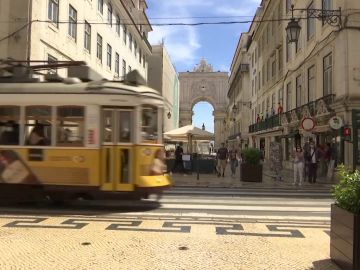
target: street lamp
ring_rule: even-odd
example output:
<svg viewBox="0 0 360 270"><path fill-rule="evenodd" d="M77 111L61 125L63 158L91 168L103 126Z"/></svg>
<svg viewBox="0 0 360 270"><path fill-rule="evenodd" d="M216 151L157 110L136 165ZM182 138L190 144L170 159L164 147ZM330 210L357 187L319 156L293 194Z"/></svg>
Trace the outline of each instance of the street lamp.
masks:
<svg viewBox="0 0 360 270"><path fill-rule="evenodd" d="M290 43L292 42L297 43L299 38L301 28L299 24L299 20L295 20L294 15L294 11L297 10L302 11L306 11L307 13L307 17L310 18L314 18L322 20L323 22L333 26L337 26L341 27L341 7L337 10L314 9L294 9L294 5L291 5L291 9L292 15L291 19L286 28L286 32L289 44Z"/></svg>

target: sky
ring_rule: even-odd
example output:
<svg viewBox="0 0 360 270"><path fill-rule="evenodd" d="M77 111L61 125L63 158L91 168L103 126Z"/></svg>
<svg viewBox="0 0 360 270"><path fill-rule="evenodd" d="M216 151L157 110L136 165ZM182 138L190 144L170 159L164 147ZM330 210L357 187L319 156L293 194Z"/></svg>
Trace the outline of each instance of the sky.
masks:
<svg viewBox="0 0 360 270"><path fill-rule="evenodd" d="M189 26L156 26L153 24L183 23L216 22L243 21L251 21L261 0L151 0L147 0L148 8L147 14L150 21L153 25L153 31L149 33L149 40L151 44L156 45L163 41L177 72L193 71L195 65L199 63L201 58L205 58L213 67L215 71L222 71L229 72L231 63L241 34L249 29L249 24L233 24L211 25ZM213 117L209 118L209 115L212 115L213 107L209 104L205 102L200 102L194 106L194 113L193 122L195 126L201 127L204 122L206 130L213 132Z"/></svg>

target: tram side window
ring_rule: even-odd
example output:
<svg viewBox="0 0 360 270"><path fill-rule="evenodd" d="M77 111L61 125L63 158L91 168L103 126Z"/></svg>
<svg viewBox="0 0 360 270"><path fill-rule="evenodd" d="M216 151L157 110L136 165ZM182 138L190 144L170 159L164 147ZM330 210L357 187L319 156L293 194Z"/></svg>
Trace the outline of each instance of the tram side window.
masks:
<svg viewBox="0 0 360 270"><path fill-rule="evenodd" d="M25 110L25 141L26 145L51 145L51 106L27 106Z"/></svg>
<svg viewBox="0 0 360 270"><path fill-rule="evenodd" d="M20 107L16 106L0 106L0 145L18 145L19 143L19 123L20 111Z"/></svg>
<svg viewBox="0 0 360 270"><path fill-rule="evenodd" d="M80 106L63 106L57 108L57 146L84 146L84 107Z"/></svg>
<svg viewBox="0 0 360 270"><path fill-rule="evenodd" d="M156 143L157 141L158 136L157 132L158 120L158 111L156 107L151 106L147 106L142 108L142 141Z"/></svg>

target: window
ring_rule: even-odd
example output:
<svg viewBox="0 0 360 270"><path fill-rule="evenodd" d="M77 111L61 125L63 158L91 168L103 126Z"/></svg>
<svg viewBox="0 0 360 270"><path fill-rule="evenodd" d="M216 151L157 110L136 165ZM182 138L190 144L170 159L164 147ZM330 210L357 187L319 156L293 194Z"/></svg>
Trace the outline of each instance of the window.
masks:
<svg viewBox="0 0 360 270"><path fill-rule="evenodd" d="M278 65L279 70L282 70L283 66L283 47L280 47L279 50Z"/></svg>
<svg viewBox="0 0 360 270"><path fill-rule="evenodd" d="M289 82L286 87L286 96L287 94L286 99L287 102L286 106L286 110L289 111L292 109L292 95L291 82Z"/></svg>
<svg viewBox="0 0 360 270"><path fill-rule="evenodd" d="M271 78L271 72L270 59L268 59L267 64L267 76L266 81L269 81Z"/></svg>
<svg viewBox="0 0 360 270"><path fill-rule="evenodd" d="M295 44L295 52L297 53L302 47L302 32L300 31L298 40L297 41ZM299 25L301 26L301 24L299 21Z"/></svg>
<svg viewBox="0 0 360 270"><path fill-rule="evenodd" d="M148 106L142 108L142 140L145 141L150 141L155 142L157 141L157 137L158 115L158 111L156 107Z"/></svg>
<svg viewBox="0 0 360 270"><path fill-rule="evenodd" d="M322 0L322 9L325 10L332 10L332 0ZM322 24L325 25L325 17L324 17L322 21ZM327 13L325 12L324 12L326 14L324 14L326 17Z"/></svg>
<svg viewBox="0 0 360 270"><path fill-rule="evenodd" d="M145 68L146 64L146 57L144 53L143 55L143 68Z"/></svg>
<svg viewBox="0 0 360 270"><path fill-rule="evenodd" d="M274 78L276 74L276 61L275 57L272 61L272 62L271 66L272 64L271 71L271 77Z"/></svg>
<svg viewBox="0 0 360 270"><path fill-rule="evenodd" d="M302 76L300 75L296 77L296 107L299 107L305 104L305 97L304 92L302 86Z"/></svg>
<svg viewBox="0 0 360 270"><path fill-rule="evenodd" d="M117 52L115 55L115 73L118 77L119 75L119 70L120 60L119 55Z"/></svg>
<svg viewBox="0 0 360 270"><path fill-rule="evenodd" d="M51 64L56 64L58 60L58 59L50 54L48 54L48 63ZM57 72L57 68L51 68L48 72L48 74L56 74Z"/></svg>
<svg viewBox="0 0 360 270"><path fill-rule="evenodd" d="M286 12L289 12L291 10L292 0L286 0Z"/></svg>
<svg viewBox="0 0 360 270"><path fill-rule="evenodd" d="M258 83L257 76L254 77L255 83L255 93L259 92L258 91Z"/></svg>
<svg viewBox="0 0 360 270"><path fill-rule="evenodd" d="M58 0L49 0L48 11L48 19L58 27L59 11L59 4Z"/></svg>
<svg viewBox="0 0 360 270"><path fill-rule="evenodd" d="M124 59L122 62L122 75L124 79L126 75L126 62Z"/></svg>
<svg viewBox="0 0 360 270"><path fill-rule="evenodd" d="M56 145L63 146L84 146L84 107L80 106L62 106L57 108L57 126Z"/></svg>
<svg viewBox="0 0 360 270"><path fill-rule="evenodd" d="M262 71L262 87L265 83L266 73L265 69L267 67L264 65L263 64Z"/></svg>
<svg viewBox="0 0 360 270"><path fill-rule="evenodd" d="M323 62L323 90L324 96L331 94L332 94L332 55L331 53L324 57Z"/></svg>
<svg viewBox="0 0 360 270"><path fill-rule="evenodd" d="M68 33L76 42L77 34L77 12L70 4L69 7L69 26Z"/></svg>
<svg viewBox="0 0 360 270"><path fill-rule="evenodd" d="M0 106L0 145L18 145L19 143L19 136L20 138L19 129L20 111L20 107L16 106Z"/></svg>
<svg viewBox="0 0 360 270"><path fill-rule="evenodd" d="M103 43L102 36L98 34L97 34L97 59L99 59L102 63L102 41Z"/></svg>
<svg viewBox="0 0 360 270"><path fill-rule="evenodd" d="M256 94L254 92L255 87L254 86L254 78L252 81L252 95Z"/></svg>
<svg viewBox="0 0 360 270"><path fill-rule="evenodd" d="M118 35L119 37L120 35L120 18L117 14L116 19L116 32Z"/></svg>
<svg viewBox="0 0 360 270"><path fill-rule="evenodd" d="M133 43L132 45L133 41L132 39L132 35L133 34L129 33L129 47L130 51L132 51L132 47Z"/></svg>
<svg viewBox="0 0 360 270"><path fill-rule="evenodd" d="M142 61L142 52L140 48L139 49L139 62L141 65Z"/></svg>
<svg viewBox="0 0 360 270"><path fill-rule="evenodd" d="M292 43L289 43L288 41L288 37L286 37L286 62L289 62L291 58L292 52Z"/></svg>
<svg viewBox="0 0 360 270"><path fill-rule="evenodd" d="M85 20L85 24L84 39L84 47L90 54L91 48L91 25L86 21Z"/></svg>
<svg viewBox="0 0 360 270"><path fill-rule="evenodd" d="M103 9L104 1L102 0L98 0L98 10L102 15L103 13Z"/></svg>
<svg viewBox="0 0 360 270"><path fill-rule="evenodd" d="M112 48L108 43L107 46L107 65L111 71L112 64L111 66L112 56Z"/></svg>
<svg viewBox="0 0 360 270"><path fill-rule="evenodd" d="M311 15L309 11L307 13L307 40L309 40L314 36L315 32L315 18L311 17L313 18L310 17ZM311 3L308 7L308 11L310 9L314 9L314 4L312 1Z"/></svg>
<svg viewBox="0 0 360 270"><path fill-rule="evenodd" d="M113 14L112 6L109 2L107 6L108 8L107 13L107 17L108 23L110 26L111 28L112 26L112 14L113 16L112 12Z"/></svg>
<svg viewBox="0 0 360 270"><path fill-rule="evenodd" d="M315 67L313 64L308 70L308 102L314 101L315 99L315 90L316 92L315 85Z"/></svg>
<svg viewBox="0 0 360 270"><path fill-rule="evenodd" d="M123 24L123 39L125 45L127 41L127 29L125 24Z"/></svg>
<svg viewBox="0 0 360 270"><path fill-rule="evenodd" d="M281 89L283 88L279 89L278 96L278 104L279 102L282 106L283 102L283 89Z"/></svg>
<svg viewBox="0 0 360 270"><path fill-rule="evenodd" d="M135 59L137 56L137 44L135 40L134 42L134 53Z"/></svg>
<svg viewBox="0 0 360 270"><path fill-rule="evenodd" d="M132 127L131 122L133 121L132 119L132 115L131 111L120 111L119 114L118 140L116 141L124 143L130 143L132 139Z"/></svg>
<svg viewBox="0 0 360 270"><path fill-rule="evenodd" d="M27 106L25 109L25 133L26 139L25 143L28 145L51 145L51 128L52 116L51 111L52 111L50 106Z"/></svg>
<svg viewBox="0 0 360 270"><path fill-rule="evenodd" d="M275 102L276 97L276 93L274 93L272 94L271 105L271 113L274 114L275 114L275 104L276 100Z"/></svg>

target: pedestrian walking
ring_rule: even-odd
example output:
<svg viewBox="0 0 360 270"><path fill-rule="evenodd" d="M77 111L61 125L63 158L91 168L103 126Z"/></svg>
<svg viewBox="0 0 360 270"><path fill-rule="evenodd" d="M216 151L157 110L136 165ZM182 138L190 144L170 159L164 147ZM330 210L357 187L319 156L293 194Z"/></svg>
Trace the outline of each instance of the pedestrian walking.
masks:
<svg viewBox="0 0 360 270"><path fill-rule="evenodd" d="M298 145L295 150L293 154L294 160L294 180L293 185L297 185L301 186L303 181L304 165L304 153L300 145ZM299 180L298 182L298 178L299 176Z"/></svg>
<svg viewBox="0 0 360 270"><path fill-rule="evenodd" d="M310 140L309 145L309 150L306 154L305 158L307 162L309 167L308 170L308 179L309 183L316 183L317 177L317 172L318 162L320 155L320 151L318 147L316 146L315 145L313 140Z"/></svg>
<svg viewBox="0 0 360 270"><path fill-rule="evenodd" d="M229 156L231 169L231 176L234 177L236 173L236 167L238 167L238 153L234 146L229 152Z"/></svg>
<svg viewBox="0 0 360 270"><path fill-rule="evenodd" d="M228 153L228 149L226 148L224 143L222 143L220 148L219 148L217 153L218 163L218 177L220 177L222 172L222 177L226 176L225 175L225 170L227 165Z"/></svg>
<svg viewBox="0 0 360 270"><path fill-rule="evenodd" d="M177 171L178 167L180 167L180 173L184 173L185 171L183 162L182 157L183 153L183 149L180 144L176 147L175 154L175 160L174 165L171 171L173 172L173 173Z"/></svg>

